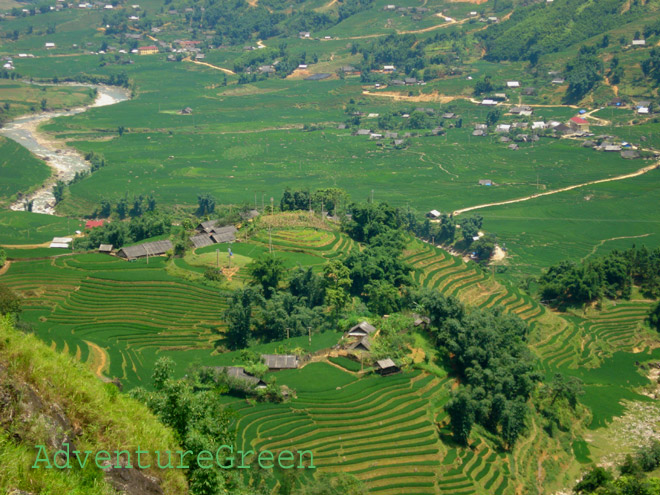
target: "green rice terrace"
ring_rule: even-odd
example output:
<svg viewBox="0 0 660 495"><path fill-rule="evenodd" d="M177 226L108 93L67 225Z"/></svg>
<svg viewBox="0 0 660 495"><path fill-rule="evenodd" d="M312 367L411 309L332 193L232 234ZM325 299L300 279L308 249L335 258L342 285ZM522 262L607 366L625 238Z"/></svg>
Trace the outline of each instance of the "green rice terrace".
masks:
<svg viewBox="0 0 660 495"><path fill-rule="evenodd" d="M277 450L293 447L314 450L316 463L323 471L352 473L364 482L372 494L505 494L535 489L538 472L543 472L547 483L562 483L565 474L560 467L569 461L558 440L542 433L534 415L526 436L512 452L502 452L487 435L476 436L468 450L455 445L447 428L447 414L442 407L456 383L438 368L423 368L388 377L362 376L359 362L323 354L300 369L277 372L278 382L295 389L298 397L284 404L257 404L235 399L229 402L238 413L238 447ZM99 254L77 254L44 259L14 260L0 280L26 298L23 319L33 324L39 336L54 348L89 364L97 376L118 377L129 387L148 384L151 369L158 356L169 355L176 359L181 373L192 359L206 365L232 364L235 353L215 354L212 342L222 330L228 292L210 288L199 281L205 265L227 264L226 244L200 248L182 258L167 262L162 258L129 262ZM630 390L631 383L644 386L645 381L635 370L632 361L659 357L645 322L651 303L639 297L578 314L556 314L486 269L418 240L410 240L403 259L412 266L414 281L480 308L500 306L524 319L532 328L530 341L548 375L558 370L581 377L585 382L585 402L593 410L592 428L606 426L612 417L623 412L619 399L644 401L648 399ZM273 249L290 268L300 264L318 270L326 260L345 257L359 245L335 228L281 227L260 230L246 241L233 244L234 260L229 285L237 288L249 280L246 267L250 260ZM313 351L336 344L337 333L316 338ZM540 451L545 457L535 462Z"/></svg>

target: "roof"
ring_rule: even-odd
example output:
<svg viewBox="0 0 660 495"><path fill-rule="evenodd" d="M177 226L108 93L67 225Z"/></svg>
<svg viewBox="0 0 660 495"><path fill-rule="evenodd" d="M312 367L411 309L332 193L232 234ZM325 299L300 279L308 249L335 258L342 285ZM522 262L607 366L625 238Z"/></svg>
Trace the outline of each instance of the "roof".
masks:
<svg viewBox="0 0 660 495"><path fill-rule="evenodd" d="M443 118L450 119L454 117L456 115L452 112L447 112L442 115Z"/></svg>
<svg viewBox="0 0 660 495"><path fill-rule="evenodd" d="M384 369L390 368L394 367L398 367L397 366L391 358L387 358L382 360L378 360L376 363L379 369Z"/></svg>
<svg viewBox="0 0 660 495"><path fill-rule="evenodd" d="M113 245L111 244L100 244L99 248L99 252L111 252L113 248Z"/></svg>
<svg viewBox="0 0 660 495"><path fill-rule="evenodd" d="M69 244L67 243L50 242L49 248L69 248Z"/></svg>
<svg viewBox="0 0 660 495"><path fill-rule="evenodd" d="M635 150L624 150L622 151L621 152L621 157L627 159L632 159L639 158L640 156L639 152Z"/></svg>
<svg viewBox="0 0 660 495"><path fill-rule="evenodd" d="M155 46L152 45L148 46L139 47L138 50L143 50L141 51L150 50L157 50L159 49Z"/></svg>
<svg viewBox="0 0 660 495"><path fill-rule="evenodd" d="M221 236L230 236L232 242L235 238L235 233L237 232L237 228L231 224L226 226L218 227L212 227L209 231L213 234Z"/></svg>
<svg viewBox="0 0 660 495"><path fill-rule="evenodd" d="M436 218L441 216L441 213L437 210L433 209L435 210L431 210L426 214L430 216L436 217Z"/></svg>
<svg viewBox="0 0 660 495"><path fill-rule="evenodd" d="M200 234L190 237L190 240L195 248L198 248L210 245L212 245L214 242L209 234L203 233L205 234Z"/></svg>
<svg viewBox="0 0 660 495"><path fill-rule="evenodd" d="M99 220L88 220L85 225L85 228L89 229L103 226L105 221L106 220L103 219Z"/></svg>
<svg viewBox="0 0 660 495"><path fill-rule="evenodd" d="M376 331L376 328L367 322L363 321L353 327L348 331L349 335L354 334L370 334Z"/></svg>
<svg viewBox="0 0 660 495"><path fill-rule="evenodd" d="M154 256L165 254L165 253L173 248L171 241L167 240L160 240L121 248L118 253L118 255L131 259L146 257L149 255Z"/></svg>
<svg viewBox="0 0 660 495"><path fill-rule="evenodd" d="M577 124L588 124L588 121L581 117L580 117L577 116L573 117L569 120Z"/></svg>
<svg viewBox="0 0 660 495"><path fill-rule="evenodd" d="M243 367L235 367L231 366L229 367L219 367L215 368L221 371L226 370L228 376L234 379L245 382L251 385L254 385L258 387L267 385L264 381L259 378L247 373Z"/></svg>
<svg viewBox="0 0 660 495"><path fill-rule="evenodd" d="M478 181L479 185L484 185L488 186L492 185L492 181L488 179L483 179Z"/></svg>
<svg viewBox="0 0 660 495"><path fill-rule="evenodd" d="M259 216L259 212L255 209L252 209L245 212L241 213L241 217L245 220L249 220Z"/></svg>
<svg viewBox="0 0 660 495"><path fill-rule="evenodd" d="M295 355L285 355L265 354L260 356L261 358L269 369L294 369L298 367L298 357Z"/></svg>
<svg viewBox="0 0 660 495"><path fill-rule="evenodd" d="M199 230L203 230L207 232L211 232L213 228L217 225L218 221L219 220L209 220L202 222L198 225L197 229Z"/></svg>
<svg viewBox="0 0 660 495"><path fill-rule="evenodd" d="M371 344L368 336L366 336L361 339L355 342L348 347L349 350L359 350L358 348L362 347L364 350L369 351L371 350Z"/></svg>

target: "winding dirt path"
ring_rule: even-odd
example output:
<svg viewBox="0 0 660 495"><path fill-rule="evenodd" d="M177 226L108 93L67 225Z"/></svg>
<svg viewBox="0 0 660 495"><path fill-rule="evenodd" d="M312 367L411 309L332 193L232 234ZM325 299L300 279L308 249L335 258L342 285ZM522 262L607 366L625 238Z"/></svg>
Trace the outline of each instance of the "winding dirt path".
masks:
<svg viewBox="0 0 660 495"><path fill-rule="evenodd" d="M625 236L603 239L596 244L591 251L591 252L582 258L581 261L585 260L594 254L595 254L598 249L603 246L606 242L618 240L644 238L653 235L650 233L640 235L632 236Z"/></svg>
<svg viewBox="0 0 660 495"><path fill-rule="evenodd" d="M627 174L604 179L601 179L571 186L541 193L534 194L526 197L510 200L474 206L453 211L454 216L471 211L485 208L522 202L541 197L568 191L586 186L632 178L643 175L652 170L660 168L660 162L656 162L655 164L640 169L635 172Z"/></svg>
<svg viewBox="0 0 660 495"><path fill-rule="evenodd" d="M8 271L11 263L9 260L6 260L4 265L0 269L0 275L2 275Z"/></svg>
<svg viewBox="0 0 660 495"><path fill-rule="evenodd" d="M204 62L193 60L189 57L186 58L182 60L189 62L190 62L194 64L206 66L210 68L224 72L231 75L235 75L237 74L233 71L217 66Z"/></svg>
<svg viewBox="0 0 660 495"><path fill-rule="evenodd" d="M88 345L90 350L92 354L92 360L90 364L92 366L92 370L97 377L102 378L104 377L103 373L106 368L108 363L108 359L106 351L96 344L92 342L85 340L84 342Z"/></svg>

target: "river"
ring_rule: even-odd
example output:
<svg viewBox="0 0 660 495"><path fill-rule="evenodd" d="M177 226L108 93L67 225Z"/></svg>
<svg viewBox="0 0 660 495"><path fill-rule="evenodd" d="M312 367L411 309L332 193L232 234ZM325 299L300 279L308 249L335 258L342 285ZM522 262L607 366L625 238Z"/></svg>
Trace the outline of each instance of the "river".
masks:
<svg viewBox="0 0 660 495"><path fill-rule="evenodd" d="M61 142L55 141L49 136L39 132L38 127L43 123L53 118L78 114L84 112L90 108L112 105L129 99L130 95L128 91L122 88L100 85L75 84L76 86L93 87L97 88L97 97L93 104L66 110L43 112L35 115L23 116L5 124L0 130L0 135L13 140L23 146L47 164L52 170L51 177L34 192L11 205L11 209L17 211L24 211L26 200L33 201L32 212L55 215L55 199L53 193L53 188L56 181L61 180L68 183L73 179L76 173L90 170L90 165L79 152L66 146Z"/></svg>

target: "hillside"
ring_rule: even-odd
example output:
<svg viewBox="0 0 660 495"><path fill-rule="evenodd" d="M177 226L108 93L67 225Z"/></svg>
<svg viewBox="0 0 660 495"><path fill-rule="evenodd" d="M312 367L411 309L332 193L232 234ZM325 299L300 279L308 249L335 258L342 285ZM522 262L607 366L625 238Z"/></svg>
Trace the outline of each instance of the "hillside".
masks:
<svg viewBox="0 0 660 495"><path fill-rule="evenodd" d="M181 471L165 470L111 469L105 472L91 465L82 470L74 464L65 474L57 469L31 469L35 461L36 445L45 445L50 458L68 442L72 449L93 451L91 458L99 451L129 450L134 452L138 446L151 450L176 450L177 443L172 432L161 424L143 405L119 392L115 384L100 382L87 368L65 355L52 351L37 338L14 330L9 318L0 318L0 382L2 386L0 405L0 456L4 459L0 484L0 490L8 494L20 489L22 493L59 493L108 495L119 491L133 495L140 495L148 493L187 494L187 483Z"/></svg>

